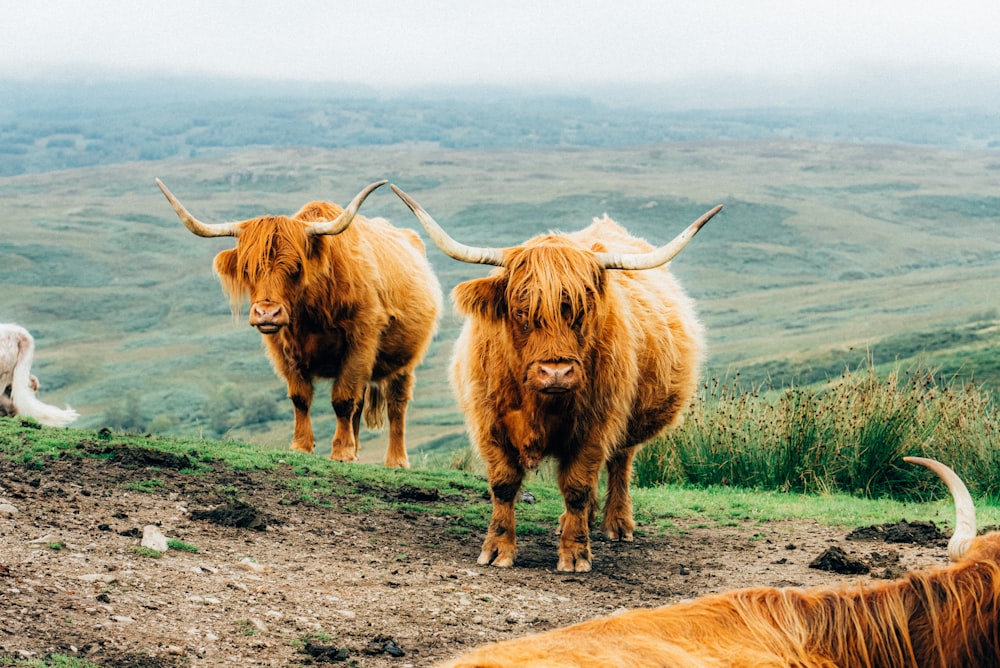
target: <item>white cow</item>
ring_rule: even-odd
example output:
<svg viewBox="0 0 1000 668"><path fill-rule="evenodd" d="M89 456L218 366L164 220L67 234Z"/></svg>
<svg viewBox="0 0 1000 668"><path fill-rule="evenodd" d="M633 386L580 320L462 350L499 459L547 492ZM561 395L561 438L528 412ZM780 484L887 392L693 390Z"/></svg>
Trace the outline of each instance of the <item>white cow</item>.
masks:
<svg viewBox="0 0 1000 668"><path fill-rule="evenodd" d="M38 380L30 372L34 351L34 340L28 331L19 325L0 323L0 388L4 388L0 395L0 416L20 415L32 418L44 425L60 427L65 426L77 419L79 414L70 408L62 409L46 404L38 400L35 394L38 388Z"/></svg>

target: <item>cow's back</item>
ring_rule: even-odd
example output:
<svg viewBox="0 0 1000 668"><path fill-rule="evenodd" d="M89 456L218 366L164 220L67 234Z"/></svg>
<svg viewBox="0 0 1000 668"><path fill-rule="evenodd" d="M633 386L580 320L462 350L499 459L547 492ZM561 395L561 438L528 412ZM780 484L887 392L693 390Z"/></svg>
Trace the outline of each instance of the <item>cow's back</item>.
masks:
<svg viewBox="0 0 1000 668"><path fill-rule="evenodd" d="M667 427L675 424L696 391L704 352L704 333L693 303L669 270L669 263L656 268L641 270L608 270L608 298L612 300L625 325L633 333L638 373L629 429L629 445L644 442ZM605 216L582 230L568 235L587 248L613 253L644 253L654 250L653 246L643 239L632 236L616 222Z"/></svg>
<svg viewBox="0 0 1000 668"><path fill-rule="evenodd" d="M412 342L419 341L419 349L412 351L418 360L424 356L436 329L438 317L442 310L443 300L440 285L427 257L423 242L413 230L394 227L382 219L362 219L358 232L362 233L378 266L377 284L379 294L398 332L387 331L389 338L384 345L387 354L393 354L392 348L412 349Z"/></svg>

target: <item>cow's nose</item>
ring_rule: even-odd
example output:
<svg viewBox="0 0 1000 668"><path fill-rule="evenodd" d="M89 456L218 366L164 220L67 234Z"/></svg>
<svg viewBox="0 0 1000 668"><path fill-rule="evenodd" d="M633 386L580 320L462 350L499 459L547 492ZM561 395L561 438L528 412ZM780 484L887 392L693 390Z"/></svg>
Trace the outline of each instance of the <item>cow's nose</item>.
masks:
<svg viewBox="0 0 1000 668"><path fill-rule="evenodd" d="M251 305L249 320L249 324L265 334L275 333L288 323L288 315L283 305L268 301L260 301Z"/></svg>
<svg viewBox="0 0 1000 668"><path fill-rule="evenodd" d="M258 321L272 321L276 319L281 310L281 305L273 305L255 304L253 307L253 314Z"/></svg>
<svg viewBox="0 0 1000 668"><path fill-rule="evenodd" d="M569 390L575 381L575 369L573 363L555 362L545 362L537 365L536 370L537 378L539 386L542 391L556 392Z"/></svg>

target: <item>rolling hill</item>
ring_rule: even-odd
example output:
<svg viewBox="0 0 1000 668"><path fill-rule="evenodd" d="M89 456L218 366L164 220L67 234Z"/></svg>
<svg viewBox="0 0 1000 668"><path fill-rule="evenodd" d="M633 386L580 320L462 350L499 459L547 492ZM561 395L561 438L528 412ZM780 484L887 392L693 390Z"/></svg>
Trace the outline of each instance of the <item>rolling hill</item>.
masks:
<svg viewBox="0 0 1000 668"><path fill-rule="evenodd" d="M697 302L710 339L706 375L779 385L821 381L868 357L878 363L914 361L1000 388L1000 300L1000 158L995 151L774 138L754 140L664 142L617 147L575 146L448 148L437 142L412 141L338 148L271 146L240 147L0 177L2 322L18 322L33 331L43 401L71 404L83 414L79 427L111 426L158 433L231 437L285 447L291 432L291 409L244 314L234 317L210 268L213 255L233 241L195 238L182 227L153 182L159 176L197 217L207 220L231 220L269 213L292 213L312 198L343 202L372 180L388 178L418 199L455 237L475 245L511 245L546 230L576 230L604 212L654 243L666 241L706 209L720 202L726 208L675 261L672 268ZM428 359L419 371L416 397L410 412L411 457L463 443L462 422L447 386L446 365L460 323L449 308ZM424 232L399 200L386 188L369 198L362 211ZM431 248L429 253L445 290L488 269L458 264ZM315 406L318 449L328 448L333 426L321 385ZM365 460L380 460L385 436L366 434Z"/></svg>

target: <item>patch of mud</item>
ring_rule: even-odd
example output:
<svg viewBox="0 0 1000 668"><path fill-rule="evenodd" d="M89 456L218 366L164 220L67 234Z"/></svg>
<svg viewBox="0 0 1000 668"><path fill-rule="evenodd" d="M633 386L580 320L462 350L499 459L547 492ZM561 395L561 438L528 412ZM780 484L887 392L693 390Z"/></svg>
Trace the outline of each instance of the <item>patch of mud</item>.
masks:
<svg viewBox="0 0 1000 668"><path fill-rule="evenodd" d="M430 489L422 488L407 484L399 486L396 496L399 500L408 501L427 502L438 501L442 498L440 492L436 489Z"/></svg>
<svg viewBox="0 0 1000 668"><path fill-rule="evenodd" d="M841 548L836 546L831 546L809 564L810 568L838 573L843 575L866 574L870 572L870 567L858 559L848 556L846 552Z"/></svg>
<svg viewBox="0 0 1000 668"><path fill-rule="evenodd" d="M177 455L173 453L150 448L145 448L120 444L99 445L90 443L81 445L87 452L98 455L110 456L110 459L130 468L152 468L176 470L190 469L194 467L194 461L187 455Z"/></svg>
<svg viewBox="0 0 1000 668"><path fill-rule="evenodd" d="M898 522L857 528L847 535L847 540L864 541L876 541L896 544L901 543L912 544L924 546L941 546L946 545L948 539L933 522L909 522L904 519Z"/></svg>
<svg viewBox="0 0 1000 668"><path fill-rule="evenodd" d="M895 579L904 575L908 571L901 562L900 555L896 550L890 550L883 552L873 551L867 556L853 557L838 546L831 546L810 563L808 567L820 570L827 571L843 575L870 575L874 578L883 579Z"/></svg>
<svg viewBox="0 0 1000 668"><path fill-rule="evenodd" d="M307 642L301 651L312 661L318 663L338 663L347 661L350 657L350 651L346 648L310 642Z"/></svg>
<svg viewBox="0 0 1000 668"><path fill-rule="evenodd" d="M251 529L257 531L265 531L268 527L270 521L267 515L252 505L241 501L237 501L218 506L209 510L194 510L189 513L192 520L208 521L222 526Z"/></svg>

